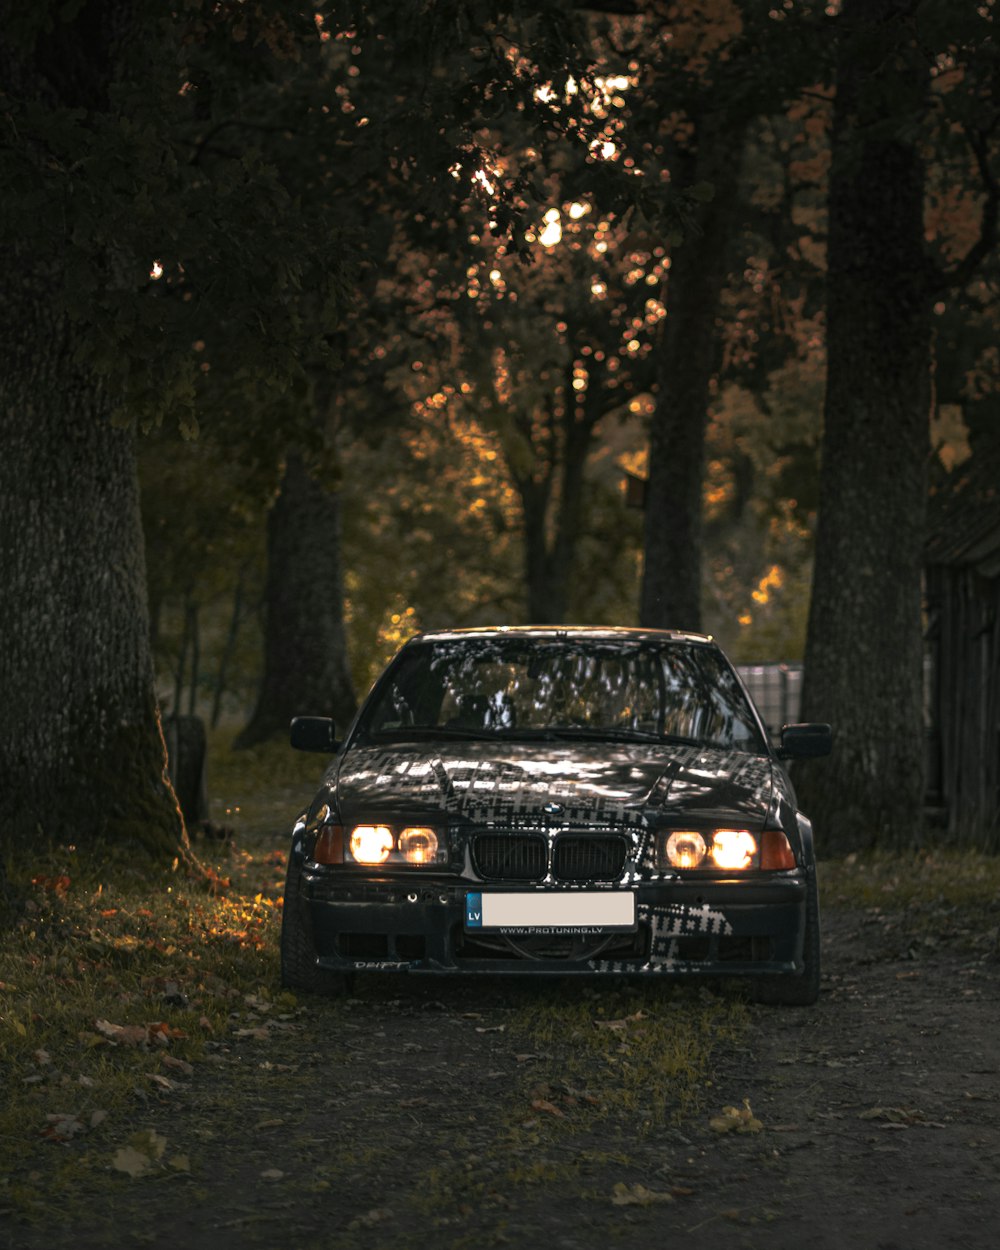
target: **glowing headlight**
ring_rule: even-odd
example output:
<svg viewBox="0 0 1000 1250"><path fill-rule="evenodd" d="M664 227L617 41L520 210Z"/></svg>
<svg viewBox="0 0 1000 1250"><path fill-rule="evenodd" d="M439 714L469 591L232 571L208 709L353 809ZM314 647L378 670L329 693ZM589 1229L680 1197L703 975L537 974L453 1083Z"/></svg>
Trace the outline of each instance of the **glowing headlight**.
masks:
<svg viewBox="0 0 1000 1250"><path fill-rule="evenodd" d="M680 869L698 868L705 856L706 852L705 840L698 831L676 831L671 833L666 843L666 856L671 866Z"/></svg>
<svg viewBox="0 0 1000 1250"><path fill-rule="evenodd" d="M394 841L391 829L384 825L357 825L350 833L350 852L355 861L366 864L379 864L385 862L393 849Z"/></svg>
<svg viewBox="0 0 1000 1250"><path fill-rule="evenodd" d="M427 827L405 827L399 835L398 847L401 854L409 863L424 864L432 862L436 859L438 851L438 839L434 830Z"/></svg>
<svg viewBox="0 0 1000 1250"><path fill-rule="evenodd" d="M749 831L740 829L718 829L713 832L712 843L712 859L718 867L729 870L744 869L751 866L757 851L756 840Z"/></svg>

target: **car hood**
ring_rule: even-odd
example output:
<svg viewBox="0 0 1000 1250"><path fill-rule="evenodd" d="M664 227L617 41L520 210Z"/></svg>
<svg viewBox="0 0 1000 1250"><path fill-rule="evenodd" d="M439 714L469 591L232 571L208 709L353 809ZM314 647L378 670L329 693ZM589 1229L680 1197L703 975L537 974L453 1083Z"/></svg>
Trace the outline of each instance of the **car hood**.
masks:
<svg viewBox="0 0 1000 1250"><path fill-rule="evenodd" d="M775 785L770 758L708 747L607 743L471 742L406 744L351 749L342 756L333 778L339 810L344 823L397 816L411 821L449 815L479 822L555 817L562 821L625 825L642 823L645 817L668 819L674 816L739 818L743 823L762 823Z"/></svg>

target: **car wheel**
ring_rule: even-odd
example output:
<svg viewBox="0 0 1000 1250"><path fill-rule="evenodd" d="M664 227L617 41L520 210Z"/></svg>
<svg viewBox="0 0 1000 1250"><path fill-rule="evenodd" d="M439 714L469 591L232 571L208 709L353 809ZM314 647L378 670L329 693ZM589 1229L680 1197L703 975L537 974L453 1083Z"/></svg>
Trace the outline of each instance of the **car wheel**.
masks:
<svg viewBox="0 0 1000 1250"><path fill-rule="evenodd" d="M819 907L817 879L814 867L807 886L806 909L806 923L803 946L804 969L800 975L777 978L758 978L753 985L751 996L757 1003L779 1006L812 1006L819 997L821 969Z"/></svg>
<svg viewBox="0 0 1000 1250"><path fill-rule="evenodd" d="M346 975L332 972L317 965L311 922L306 901L302 895L299 868L290 858L284 894L280 947L281 969L281 983L286 988L320 994L333 995L343 993L347 987Z"/></svg>

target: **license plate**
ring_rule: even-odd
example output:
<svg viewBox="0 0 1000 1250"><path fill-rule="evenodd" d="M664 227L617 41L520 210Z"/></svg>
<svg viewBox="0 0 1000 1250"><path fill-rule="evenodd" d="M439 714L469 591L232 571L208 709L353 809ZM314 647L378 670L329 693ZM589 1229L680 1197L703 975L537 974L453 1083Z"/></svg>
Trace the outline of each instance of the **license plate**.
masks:
<svg viewBox="0 0 1000 1250"><path fill-rule="evenodd" d="M563 892L539 891L535 892L471 892L466 895L465 929L518 933L546 933L634 931L636 926L635 894L624 891L589 892L583 891Z"/></svg>

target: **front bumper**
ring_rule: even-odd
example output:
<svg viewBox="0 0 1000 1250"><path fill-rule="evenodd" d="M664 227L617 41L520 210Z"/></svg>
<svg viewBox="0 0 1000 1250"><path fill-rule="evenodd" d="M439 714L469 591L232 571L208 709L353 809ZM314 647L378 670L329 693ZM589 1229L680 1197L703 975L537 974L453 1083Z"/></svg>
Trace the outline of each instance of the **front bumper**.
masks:
<svg viewBox="0 0 1000 1250"><path fill-rule="evenodd" d="M808 877L803 869L739 880L661 880L635 883L637 926L635 932L609 934L606 941L557 937L512 943L498 935L476 933L465 928L466 894L501 889L444 876L334 874L302 865L301 892L320 968L343 973L362 970L449 974L486 972L513 975L635 974L677 977L794 975L802 971Z"/></svg>

